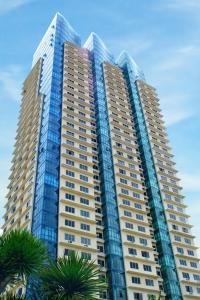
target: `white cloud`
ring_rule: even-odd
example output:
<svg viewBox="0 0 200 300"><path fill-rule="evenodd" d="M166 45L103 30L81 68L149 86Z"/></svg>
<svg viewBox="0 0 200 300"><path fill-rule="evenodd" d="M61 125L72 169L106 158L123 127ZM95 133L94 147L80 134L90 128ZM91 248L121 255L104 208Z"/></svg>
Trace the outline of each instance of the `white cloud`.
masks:
<svg viewBox="0 0 200 300"><path fill-rule="evenodd" d="M164 2L166 3L163 6L170 9L176 9L181 10L196 9L200 8L200 1L198 0L169 0Z"/></svg>
<svg viewBox="0 0 200 300"><path fill-rule="evenodd" d="M123 49L127 51L133 56L138 54L144 51L147 51L153 44L154 43L150 40L139 38L137 38L131 35L125 36L127 35L119 37L118 37L114 39L109 39L109 47L110 49L114 49L115 51L121 49L121 50Z"/></svg>
<svg viewBox="0 0 200 300"><path fill-rule="evenodd" d="M166 123L167 127L178 123L193 116L195 112L192 106L189 105L189 102L190 96L186 94L182 94L172 93L174 94L169 94L165 96L161 96L161 104L163 111L164 115L164 119Z"/></svg>
<svg viewBox="0 0 200 300"><path fill-rule="evenodd" d="M28 4L28 3L34 1L32 0L0 0L0 14L2 14L14 9L23 5Z"/></svg>
<svg viewBox="0 0 200 300"><path fill-rule="evenodd" d="M181 110L183 111L178 111L178 112L171 110L170 109L167 113L166 111L166 119L165 117L166 122L166 126L171 126L176 124L193 116L193 113L191 113L183 109Z"/></svg>
<svg viewBox="0 0 200 300"><path fill-rule="evenodd" d="M200 60L200 45L194 43L186 45L174 47L160 51L154 54L148 73L152 83L152 85L158 88L158 93L160 97L161 106L163 110L166 123L169 126L176 124L193 116L198 112L194 104L197 98L195 90L197 88L187 84L187 77L190 76L190 80L196 76L198 76L198 70L196 67Z"/></svg>
<svg viewBox="0 0 200 300"><path fill-rule="evenodd" d="M180 177L182 181L182 186L183 184L184 189L190 192L200 192L200 174L194 174L184 173L180 173Z"/></svg>
<svg viewBox="0 0 200 300"><path fill-rule="evenodd" d="M164 54L161 54L161 58L155 66L154 66L156 70L163 71L171 71L185 67L191 62L191 60L195 59L199 56L200 58L200 46L198 45L188 45L186 46L180 46L175 48L169 49L164 52Z"/></svg>
<svg viewBox="0 0 200 300"><path fill-rule="evenodd" d="M22 82L24 78L24 70L22 66L18 65L10 65L0 70L0 85L1 91L0 100L4 101L4 99L7 99L15 101L19 101L22 87Z"/></svg>

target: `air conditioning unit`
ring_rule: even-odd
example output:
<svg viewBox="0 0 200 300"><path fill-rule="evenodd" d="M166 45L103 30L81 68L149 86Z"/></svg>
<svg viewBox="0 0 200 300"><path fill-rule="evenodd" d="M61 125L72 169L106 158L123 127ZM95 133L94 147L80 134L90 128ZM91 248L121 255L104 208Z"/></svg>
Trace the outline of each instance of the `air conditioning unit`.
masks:
<svg viewBox="0 0 200 300"><path fill-rule="evenodd" d="M83 246L88 247L88 245L86 244Z"/></svg>
<svg viewBox="0 0 200 300"><path fill-rule="evenodd" d="M73 241L69 240L68 243L73 243Z"/></svg>

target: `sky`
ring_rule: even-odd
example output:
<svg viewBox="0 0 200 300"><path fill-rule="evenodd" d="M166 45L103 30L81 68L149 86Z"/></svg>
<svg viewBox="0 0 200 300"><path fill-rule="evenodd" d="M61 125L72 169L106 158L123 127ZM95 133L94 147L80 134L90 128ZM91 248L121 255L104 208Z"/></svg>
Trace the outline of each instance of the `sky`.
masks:
<svg viewBox="0 0 200 300"><path fill-rule="evenodd" d="M197 237L197 243L200 247L200 150L200 38L200 0L194 0L104 0L75 0L71 1L65 0L50 1L46 0L0 0L0 26L1 30L0 37L0 224L2 224L2 217L4 210L5 198L13 147L20 104L20 93L23 81L31 69L32 56L55 13L60 11L80 35L83 43L92 31L96 32L104 41L107 46L113 53L117 57L122 50L127 50L143 70L148 83L153 85L158 91L161 106L168 131L170 141L183 187L183 192L186 197L185 201L188 206L187 212L191 215L190 223L194 225L193 232Z"/></svg>

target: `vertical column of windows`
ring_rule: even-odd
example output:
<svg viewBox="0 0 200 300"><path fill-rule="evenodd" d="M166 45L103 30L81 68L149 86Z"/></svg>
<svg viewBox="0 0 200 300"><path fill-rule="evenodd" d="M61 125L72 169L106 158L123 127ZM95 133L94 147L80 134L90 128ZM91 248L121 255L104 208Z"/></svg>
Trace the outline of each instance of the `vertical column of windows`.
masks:
<svg viewBox="0 0 200 300"><path fill-rule="evenodd" d="M177 266L183 294L185 298L195 297L199 297L199 292L196 285L199 284L200 276L199 278L200 273L199 262L196 252L197 247L194 244L194 238L191 232L191 226L188 222L188 215L185 210L185 206L183 202L183 196L181 192L182 189L179 183L179 179L176 174L177 172L169 144L161 113L160 111L159 102L155 89L141 81L137 81L137 85L145 117L151 146L154 157L154 161L162 199L165 209L165 213L169 229Z"/></svg>
<svg viewBox="0 0 200 300"><path fill-rule="evenodd" d="M138 94L136 83L136 78L143 78L141 73L132 59L125 53L119 58L119 65L123 68L128 87L131 103L134 119L136 124L135 128L136 130L140 153L141 153L142 164L144 172L145 180L149 202L151 215L153 220L154 234L159 255L159 262L164 282L164 289L168 297L179 300L182 299L182 295L178 278L175 261L168 228L166 221L164 209L162 202L157 178L154 163L145 120L140 98Z"/></svg>
<svg viewBox="0 0 200 300"><path fill-rule="evenodd" d="M155 249L155 241L153 237L153 233L147 200L146 191L144 186L144 182L134 125L126 82L121 71L118 67L105 63L104 66L104 76L110 128L113 159L117 197L121 231L123 244L123 250L125 262L128 297L131 299L135 294L140 293L141 285L145 287L146 292L141 295L142 299L146 299L151 296L158 296L160 288L162 288L162 279L160 276L160 270L159 265L155 263L158 259L158 255Z"/></svg>
<svg viewBox="0 0 200 300"><path fill-rule="evenodd" d="M16 140L12 163L13 163L11 170L9 189L8 196L8 201L6 205L6 212L4 216L5 222L3 226L5 232L11 229L18 228L22 228L30 230L31 226L32 211L34 190L35 174L36 169L37 153L41 112L43 97L38 95L39 89L39 85L41 73L42 60L39 60L33 68L31 72L25 81L23 87L23 94L19 119Z"/></svg>
<svg viewBox="0 0 200 300"><path fill-rule="evenodd" d="M105 88L103 80L103 75L102 64L104 60L113 61L113 59L103 43L96 34L91 34L86 43L85 46L92 54L95 98L98 142L99 156L99 165L101 181L102 204L103 220L104 227L103 230L105 242L106 263L109 281L112 288L109 290L111 299L127 299L123 256L122 251L121 236L119 224L119 220L114 177L112 161L112 152L110 140L110 133L108 121L108 116L106 107Z"/></svg>
<svg viewBox="0 0 200 300"><path fill-rule="evenodd" d="M60 181L59 228L59 232L58 255L66 255L71 251L77 251L84 257L88 259L94 259L102 268L102 276L105 276L106 269L103 232L100 183L99 176L99 162L97 148L97 137L96 130L95 109L93 91L92 68L88 50L79 48L66 41L64 51L64 66L63 89L62 122ZM105 292L103 296L105 299Z"/></svg>
<svg viewBox="0 0 200 300"><path fill-rule="evenodd" d="M77 35L60 14L56 14L56 15L49 27L34 56L34 61L38 56L43 57L44 63L43 62L42 78L40 90L45 96L42 115L42 121L40 135L40 143L38 153L38 160L35 198L34 200L33 217L32 232L39 238L45 241L49 251L54 258L57 254L58 226L58 208L59 186L60 145L61 121L62 82L63 62L63 44L65 40L69 40L74 41L78 39Z"/></svg>

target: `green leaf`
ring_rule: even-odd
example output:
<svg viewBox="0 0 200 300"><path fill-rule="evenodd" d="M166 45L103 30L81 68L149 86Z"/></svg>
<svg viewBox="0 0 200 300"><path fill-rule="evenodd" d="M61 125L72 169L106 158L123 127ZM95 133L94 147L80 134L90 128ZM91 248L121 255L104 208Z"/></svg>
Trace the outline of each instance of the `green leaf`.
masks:
<svg viewBox="0 0 200 300"><path fill-rule="evenodd" d="M47 257L46 252L46 248L42 242L35 237L29 232L24 230L15 230L8 233L9 234L5 234L0 237L0 293L5 289L6 284L13 284L19 281L26 280L27 277L33 274L37 274L42 268Z"/></svg>
<svg viewBox="0 0 200 300"><path fill-rule="evenodd" d="M25 300L27 299L23 296L19 296L14 294L10 292L9 292L5 293L6 294L0 296L0 300Z"/></svg>
<svg viewBox="0 0 200 300"><path fill-rule="evenodd" d="M101 272L100 268L96 265L94 261L89 261L81 257L73 251L67 258L60 258L55 262L51 262L42 273L41 276L43 283L44 294L50 299L55 300L94 300L99 299L97 296L99 292L106 291L107 287L105 280L99 279Z"/></svg>

